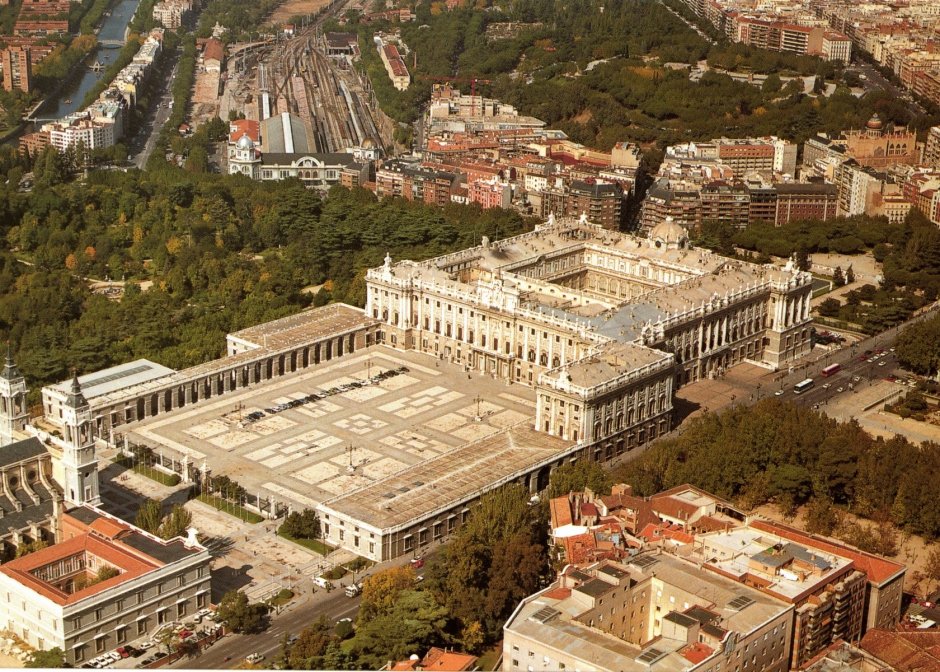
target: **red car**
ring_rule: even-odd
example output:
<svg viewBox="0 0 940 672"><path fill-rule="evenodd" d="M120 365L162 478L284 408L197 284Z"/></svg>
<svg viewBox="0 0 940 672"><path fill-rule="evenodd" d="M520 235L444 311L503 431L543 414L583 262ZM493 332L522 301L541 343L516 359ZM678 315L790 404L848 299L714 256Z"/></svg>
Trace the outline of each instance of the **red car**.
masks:
<svg viewBox="0 0 940 672"><path fill-rule="evenodd" d="M419 569L424 566L425 562L423 557L416 557L411 560L411 566L415 569Z"/></svg>

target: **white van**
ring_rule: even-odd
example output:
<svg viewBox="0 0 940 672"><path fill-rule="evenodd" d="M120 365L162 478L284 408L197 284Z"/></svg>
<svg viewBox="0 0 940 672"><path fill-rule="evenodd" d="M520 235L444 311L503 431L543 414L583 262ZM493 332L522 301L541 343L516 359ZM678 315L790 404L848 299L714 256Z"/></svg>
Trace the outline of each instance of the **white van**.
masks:
<svg viewBox="0 0 940 672"><path fill-rule="evenodd" d="M316 586L325 589L331 589L333 586L330 581L323 577L315 577L313 581Z"/></svg>
<svg viewBox="0 0 940 672"><path fill-rule="evenodd" d="M345 592L346 596L351 598L355 597L361 593L361 585L354 583L345 588Z"/></svg>

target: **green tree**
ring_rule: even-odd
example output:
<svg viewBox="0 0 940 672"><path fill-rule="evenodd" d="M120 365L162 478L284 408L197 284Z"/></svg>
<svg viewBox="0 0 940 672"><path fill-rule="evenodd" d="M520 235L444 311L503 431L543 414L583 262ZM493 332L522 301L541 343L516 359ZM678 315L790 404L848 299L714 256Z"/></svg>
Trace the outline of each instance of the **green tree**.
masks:
<svg viewBox="0 0 940 672"><path fill-rule="evenodd" d="M330 644L336 641L336 637L332 631L332 626L325 615L321 615L318 619L302 630L297 639L289 648L288 661L291 669L322 669L323 658Z"/></svg>
<svg viewBox="0 0 940 672"><path fill-rule="evenodd" d="M169 539L186 534L186 530L192 525L192 515L182 504L176 503L173 507L168 515L162 519L159 528L159 536L165 539Z"/></svg>
<svg viewBox="0 0 940 672"><path fill-rule="evenodd" d="M820 315L826 317L837 317L841 308L841 304L838 299L828 297L818 304L817 310Z"/></svg>
<svg viewBox="0 0 940 672"><path fill-rule="evenodd" d="M841 287L845 285L846 281L842 270L840 266L837 266L833 274L833 283L835 287Z"/></svg>
<svg viewBox="0 0 940 672"><path fill-rule="evenodd" d="M247 595L241 591L230 591L223 596L217 611L218 618L227 622L228 626L236 633L253 633L261 631L267 625L267 607L260 603L249 603Z"/></svg>
<svg viewBox="0 0 940 672"><path fill-rule="evenodd" d="M291 512L285 519L279 529L280 534L299 539L318 539L321 534L320 520L317 513L310 509L305 509L301 512Z"/></svg>
<svg viewBox="0 0 940 672"><path fill-rule="evenodd" d="M924 564L924 576L935 585L940 584L940 543L933 542L928 548L926 558Z"/></svg>
<svg viewBox="0 0 940 672"><path fill-rule="evenodd" d="M530 506L528 489L513 483L484 495L453 539L430 563L427 573L429 589L460 623L462 628L476 621L482 626L487 643L498 638L502 625L520 599L538 589L548 574L548 555L546 551L546 525L543 507Z"/></svg>
<svg viewBox="0 0 940 672"><path fill-rule="evenodd" d="M413 588L416 576L415 572L409 565L392 568L371 575L363 582L362 591L362 598L359 611L359 622L365 622L386 614L390 613L402 592Z"/></svg>
<svg viewBox="0 0 940 672"><path fill-rule="evenodd" d="M805 524L807 532L827 535L831 535L837 528L841 521L841 514L830 499L826 498L813 498L808 504L806 510Z"/></svg>
<svg viewBox="0 0 940 672"><path fill-rule="evenodd" d="M900 332L897 341L896 350L899 361L904 367L922 375L935 376L940 368L940 316L936 316L910 325Z"/></svg>
<svg viewBox="0 0 940 672"><path fill-rule="evenodd" d="M153 534L158 534L159 532L162 520L161 515L161 507L160 502L152 499L147 499L142 504L135 519L135 524L137 527Z"/></svg>
<svg viewBox="0 0 940 672"><path fill-rule="evenodd" d="M58 646L48 650L41 650L33 651L25 665L26 668L66 668L71 666L66 662L64 653Z"/></svg>
<svg viewBox="0 0 940 672"><path fill-rule="evenodd" d="M412 652L425 650L431 646L440 645L446 641L445 629L448 621L448 611L426 590L407 590L401 592L390 611L367 620L359 619L355 636L343 643L343 647L353 656L358 669L378 669L390 660L399 660L408 657Z"/></svg>
<svg viewBox="0 0 940 672"><path fill-rule="evenodd" d="M853 284L855 281L855 274L851 263L847 268L845 274L845 280L846 284Z"/></svg>
<svg viewBox="0 0 940 672"><path fill-rule="evenodd" d="M19 558L39 550L41 550L49 546L49 543L41 539L28 543L22 543L17 546L15 557Z"/></svg>
<svg viewBox="0 0 940 672"><path fill-rule="evenodd" d="M548 490L548 497L552 498L566 495L571 492L581 492L587 487L597 494L609 494L611 486L610 476L598 462L582 460L577 462L560 466L551 472Z"/></svg>

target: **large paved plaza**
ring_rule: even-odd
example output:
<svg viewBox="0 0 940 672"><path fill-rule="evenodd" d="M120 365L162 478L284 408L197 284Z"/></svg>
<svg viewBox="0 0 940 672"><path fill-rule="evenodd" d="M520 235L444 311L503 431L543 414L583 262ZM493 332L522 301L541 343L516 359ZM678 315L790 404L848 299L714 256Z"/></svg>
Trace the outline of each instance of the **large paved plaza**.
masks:
<svg viewBox="0 0 940 672"><path fill-rule="evenodd" d="M215 474L226 474L254 493L263 490L299 506L313 506L449 452L517 424L533 422L535 398L534 389L493 379L419 353L375 346L348 356L235 393L126 427L131 441L152 446L155 450L187 455L198 466L205 458ZM381 380L287 408L288 403L402 367L407 370ZM250 414L260 412L264 416L253 421Z"/></svg>

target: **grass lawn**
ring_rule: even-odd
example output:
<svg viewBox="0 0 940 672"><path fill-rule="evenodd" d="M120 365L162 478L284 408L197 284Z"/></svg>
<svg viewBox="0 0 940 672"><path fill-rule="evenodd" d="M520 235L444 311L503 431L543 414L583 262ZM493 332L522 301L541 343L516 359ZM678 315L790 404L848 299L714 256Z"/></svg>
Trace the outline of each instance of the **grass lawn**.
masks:
<svg viewBox="0 0 940 672"><path fill-rule="evenodd" d="M154 468L139 464L134 464L133 460L125 456L116 456L113 461L127 468L131 469L135 472L162 484L166 486L171 487L178 485L181 481L180 476L175 474L170 475Z"/></svg>
<svg viewBox="0 0 940 672"><path fill-rule="evenodd" d="M219 510L230 514L240 519L245 522L256 524L265 520L259 515L247 510L240 506L218 497L212 495L200 494L197 499Z"/></svg>
<svg viewBox="0 0 940 672"><path fill-rule="evenodd" d="M293 537L282 533L278 530L277 534L283 538L306 548L323 556L328 555L334 548L319 540L311 539L302 539Z"/></svg>
<svg viewBox="0 0 940 672"><path fill-rule="evenodd" d="M485 651L479 658L477 665L480 670L487 671L494 670L496 665L501 657L502 653L502 641L499 644Z"/></svg>

